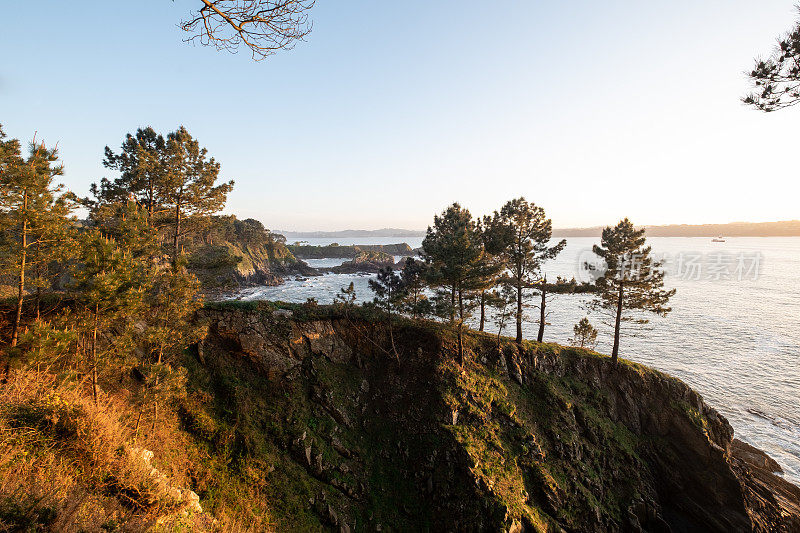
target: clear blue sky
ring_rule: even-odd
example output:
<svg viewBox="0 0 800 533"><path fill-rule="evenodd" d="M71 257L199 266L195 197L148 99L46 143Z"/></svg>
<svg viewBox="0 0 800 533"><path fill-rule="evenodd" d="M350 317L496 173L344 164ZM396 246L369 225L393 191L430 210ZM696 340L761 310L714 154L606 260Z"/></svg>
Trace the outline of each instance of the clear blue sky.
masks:
<svg viewBox="0 0 800 533"><path fill-rule="evenodd" d="M244 52L234 55L183 43L178 23L200 0L6 2L0 17L0 120L9 136L27 139L35 132L49 143L58 142L66 171L65 185L84 195L90 183L110 174L101 164L104 145L118 148L125 134L147 124L165 133L182 124L223 164L223 178L237 180L225 211L262 220L268 227L295 230L396 227L423 229L444 206L458 200L478 215L493 210L509 198L522 195L544 207L559 227L610 224L627 215L639 224L757 221L799 218L797 156L800 108L767 115L743 107L738 98L749 89L743 72L751 67L754 55L769 53L778 35L790 28L796 16L792 0L616 1L541 2L319 0L313 13L314 30L308 41L257 64Z"/></svg>

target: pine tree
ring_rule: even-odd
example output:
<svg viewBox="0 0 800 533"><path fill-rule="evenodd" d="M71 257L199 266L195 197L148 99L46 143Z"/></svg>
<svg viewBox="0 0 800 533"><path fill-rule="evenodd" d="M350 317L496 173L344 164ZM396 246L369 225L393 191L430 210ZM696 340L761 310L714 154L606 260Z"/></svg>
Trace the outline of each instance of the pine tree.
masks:
<svg viewBox="0 0 800 533"><path fill-rule="evenodd" d="M424 292L427 273L427 266L424 262L411 258L407 258L403 266L401 273L403 284L405 288L405 298L403 304L403 310L411 314L413 318L426 315L430 312L430 305Z"/></svg>
<svg viewBox="0 0 800 533"><path fill-rule="evenodd" d="M472 307L471 292L476 290L480 285L480 281L485 274L485 266L482 262L485 253L481 237L476 224L468 210L455 203L446 209L441 216L434 216L434 225L428 228L426 236L422 244L426 261L429 266L428 280L431 285L446 290L450 298L439 298L440 309L456 329L458 345L457 357L459 364L463 364L463 350L462 329Z"/></svg>
<svg viewBox="0 0 800 533"><path fill-rule="evenodd" d="M395 347L393 336L393 315L399 308L405 296L405 288L402 277L395 272L392 267L384 267L379 270L375 279L370 279L368 282L370 288L375 294L374 303L386 312L390 336L390 340L393 352L399 363L399 355Z"/></svg>
<svg viewBox="0 0 800 533"><path fill-rule="evenodd" d="M92 395L96 404L98 400L98 375L103 367L117 365L133 352L134 344L130 338L133 324L130 318L140 315L143 311L146 288L142 282L147 279L146 267L128 251L119 246L116 240L103 234L98 228L91 228L81 233L79 251L70 288L78 309L78 329L81 334L83 350L91 378ZM116 340L112 346L102 341L104 333L113 329Z"/></svg>
<svg viewBox="0 0 800 533"><path fill-rule="evenodd" d="M544 209L521 198L508 201L495 216L495 226L504 226L511 236L510 243L503 252L505 266L509 274L505 281L513 286L516 292L516 343L522 344L522 326L524 311L525 290L543 282L541 275L541 267L544 262L557 256L564 248L566 241L562 240L553 246L549 245L552 234L552 224L550 219L546 218Z"/></svg>
<svg viewBox="0 0 800 533"><path fill-rule="evenodd" d="M539 327L537 337L537 342L543 342L544 332L547 321L548 312L547 307L551 297L555 295L561 295L579 293L588 291L587 286L579 286L574 279L568 281L558 276L555 281L548 282L546 275L542 278L541 283L537 283L534 289L534 294L539 296L540 300L537 306L539 310Z"/></svg>
<svg viewBox="0 0 800 533"><path fill-rule="evenodd" d="M148 215L148 223L152 225L158 208L157 191L166 178L166 142L162 135L156 133L152 127L139 128L135 135L127 134L119 154L114 153L107 145L105 149L105 157L103 164L107 168L119 171L120 176L112 182L103 177L99 186L95 183L91 187L91 193L102 203L117 203L132 199L145 208Z"/></svg>
<svg viewBox="0 0 800 533"><path fill-rule="evenodd" d="M3 273L10 277L20 275L17 267L19 247L16 236L20 207L19 195L16 188L11 185L19 179L19 174L24 164L24 160L21 155L20 140L7 138L0 124L0 231L0 257Z"/></svg>
<svg viewBox="0 0 800 533"><path fill-rule="evenodd" d="M6 136L1 123L0 125L0 174L5 172L15 165L19 163L20 155L20 142L16 139L10 139L6 140Z"/></svg>
<svg viewBox="0 0 800 533"><path fill-rule="evenodd" d="M748 74L756 90L743 98L743 102L765 112L770 112L800 104L800 22L797 22L792 30L778 39L778 44L771 56L767 59L757 59L754 69Z"/></svg>
<svg viewBox="0 0 800 533"><path fill-rule="evenodd" d="M152 426L156 428L159 403L182 390L185 377L177 360L187 346L199 340L203 333L203 327L193 322L194 314L201 305L199 281L187 272L181 260L176 268L164 262L158 242L158 231L150 224L152 215L143 204L131 200L123 202L98 204L89 217L96 229L126 259L116 267L134 278L139 291L134 294L131 302L118 303L112 300L106 303L108 324L115 324L117 333L129 331L132 324L136 323L136 338L115 343L115 355L120 362L137 348L138 358L131 361L146 383L139 397L141 403L136 425L137 435L142 414L146 406L152 406ZM119 286L120 298L131 298L125 286ZM119 309L124 310L124 322L121 328L118 319L122 319ZM86 290L85 284L77 289Z"/></svg>
<svg viewBox="0 0 800 533"><path fill-rule="evenodd" d="M158 231L150 225L150 214L145 207L133 200L122 200L118 202L100 204L89 213L89 220L92 225L101 231L103 235L114 239L118 246L131 254L133 258L141 261L143 269L142 273L143 279L150 279L161 261L161 253L158 241Z"/></svg>
<svg viewBox="0 0 800 533"><path fill-rule="evenodd" d="M161 268L153 279L153 286L146 299L148 310L146 337L148 357L144 361L144 373L147 385L145 398L142 406L149 402L153 408L152 429L157 427L159 403L183 390L185 376L181 366L176 363L186 347L199 341L204 336L205 328L194 321L195 312L202 306L199 281L183 267L182 261L177 268Z"/></svg>
<svg viewBox="0 0 800 533"><path fill-rule="evenodd" d="M190 229L199 229L200 225L224 206L228 194L233 186L233 181L216 184L220 169L220 164L207 156L207 150L199 145L183 126L165 138L149 127L137 130L135 135L128 134L118 154L106 146L104 165L121 173L113 182L104 178L99 185L93 184L91 190L96 200L84 200L85 205L93 211L105 204L116 204L132 199L146 210L150 226L161 227L168 226L170 234L170 252L173 268L177 268L181 253L180 242Z"/></svg>
<svg viewBox="0 0 800 533"><path fill-rule="evenodd" d="M441 216L434 216L434 227L429 227L422 244L425 257L429 265L429 279L432 285L448 288L450 296L449 318L452 323L457 316L464 318L465 293L470 283L479 274L477 266L484 253L480 236L475 223L468 211L456 203L446 209Z"/></svg>
<svg viewBox="0 0 800 533"><path fill-rule="evenodd" d="M347 288L340 288L339 293L334 298L334 305L338 305L342 307L346 310L348 310L355 306L357 299L354 283L351 281Z"/></svg>
<svg viewBox="0 0 800 533"><path fill-rule="evenodd" d="M514 305L516 301L516 294L514 288L508 284L502 284L499 289L492 291L491 296L488 301L495 310L493 318L495 326L497 327L497 347L500 351L500 344L502 333L509 320L515 316L515 312Z"/></svg>
<svg viewBox="0 0 800 533"><path fill-rule="evenodd" d="M185 232L186 221L193 218L202 219L220 210L224 205L228 194L234 185L233 181L216 185L221 166L213 157L207 160L207 149L201 147L182 125L178 130L169 134L166 142L165 169L165 179L157 185L156 195L160 206L171 213L172 237L172 260L173 268L177 268L180 254L180 242Z"/></svg>
<svg viewBox="0 0 800 533"><path fill-rule="evenodd" d="M147 300L152 291L153 281L159 266L160 255L156 229L150 226L148 212L132 200L99 205L89 216L89 227L80 231L76 240L77 253L71 265L72 280L68 287L76 306L75 317L67 315L55 318L65 324L72 322L78 335L76 352L81 353L91 378L93 397L97 400L100 375L106 371L114 371L124 375L124 370L135 367L138 363L137 355L145 344L141 327L153 315Z"/></svg>
<svg viewBox="0 0 800 533"><path fill-rule="evenodd" d="M504 254L511 244L513 237L513 231L503 223L496 212L494 216L485 216L479 221L478 228L485 253L482 260L484 271L479 283L479 306L480 310L479 331L484 331L486 316L486 305L490 304L489 300L493 297L489 291L497 284L499 278L505 270Z"/></svg>
<svg viewBox="0 0 800 533"><path fill-rule="evenodd" d="M57 151L35 141L31 142L29 154L26 159L21 158L18 141L2 141L0 167L0 209L3 233L2 254L5 270L12 273L18 279L16 308L12 329L11 346L16 346L19 338L26 285L26 275L32 269L39 275L34 278L37 288L37 306L42 287L49 279L43 268L58 254L66 250L63 243L70 228L68 218L73 206L72 195L62 192L62 186L54 184L54 178L63 173L63 167L53 165L57 159Z"/></svg>
<svg viewBox="0 0 800 533"><path fill-rule="evenodd" d="M581 347L581 348L588 347L593 349L596 345L596 341L598 332L591 324L588 319L589 318L583 317L578 323L573 326L573 336L571 340L572 343Z"/></svg>
<svg viewBox="0 0 800 533"><path fill-rule="evenodd" d="M612 359L615 364L618 359L621 321L630 321L643 325L649 321L641 317L626 316L624 312L630 310L651 312L664 317L672 309L666 305L676 290L663 290L664 273L659 262L653 260L650 255L652 247L646 246L645 229L636 229L626 217L614 227L607 227L602 231L601 246L595 245L592 250L605 261L608 270L596 281L597 295L592 307L609 310L614 313L614 341L612 353Z"/></svg>

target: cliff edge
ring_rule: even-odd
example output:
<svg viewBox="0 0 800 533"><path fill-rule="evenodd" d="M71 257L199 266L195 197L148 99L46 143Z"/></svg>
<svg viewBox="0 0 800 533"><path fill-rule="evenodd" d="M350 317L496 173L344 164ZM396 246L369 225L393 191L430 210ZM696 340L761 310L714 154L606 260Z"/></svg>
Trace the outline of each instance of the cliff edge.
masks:
<svg viewBox="0 0 800 533"><path fill-rule="evenodd" d="M612 364L608 358L580 349L526 342L521 349L506 339L473 332L466 337L468 356L463 368L454 363L455 342L446 327L436 323L404 321L393 328L395 353L384 321L356 309L263 304L215 305L202 310L201 318L209 323L209 335L199 346L190 381L198 388L182 408L187 431L211 443L217 442L220 424L233 430L238 455L232 464L246 464L251 487L258 487L278 530L618 531L800 531L800 489L772 473L776 465L762 452L733 439L732 426L694 391L679 380L635 363ZM213 507L213 478L192 487ZM213 430L205 420L217 420Z"/></svg>

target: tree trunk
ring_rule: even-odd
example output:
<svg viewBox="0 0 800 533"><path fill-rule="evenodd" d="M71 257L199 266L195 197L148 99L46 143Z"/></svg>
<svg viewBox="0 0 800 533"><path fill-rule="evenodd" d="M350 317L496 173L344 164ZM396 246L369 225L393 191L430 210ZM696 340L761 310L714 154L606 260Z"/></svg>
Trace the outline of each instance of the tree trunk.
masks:
<svg viewBox="0 0 800 533"><path fill-rule="evenodd" d="M98 404L97 381L97 361L96 350L98 327L99 304L96 304L94 312L93 331L91 350L91 360L92 366L91 373L92 393L95 406Z"/></svg>
<svg viewBox="0 0 800 533"><path fill-rule="evenodd" d="M520 345L522 344L522 325L523 303L522 299L523 295L522 280L517 280L517 295L516 326L516 343Z"/></svg>
<svg viewBox="0 0 800 533"><path fill-rule="evenodd" d="M148 186L147 211L147 221L148 227L153 227L153 222L152 220L155 201L154 203L154 189L152 181L152 177L148 182Z"/></svg>
<svg viewBox="0 0 800 533"><path fill-rule="evenodd" d="M541 290L540 315L540 320L538 333L537 340L539 343L543 342L543 336L545 327L546 319L545 321L546 313L546 290L543 284Z"/></svg>
<svg viewBox="0 0 800 533"><path fill-rule="evenodd" d="M140 407L137 417L135 426L134 431L133 444L135 445L138 438L139 430L142 414L144 408L144 404L143 403Z"/></svg>
<svg viewBox="0 0 800 533"><path fill-rule="evenodd" d="M158 411L158 396L157 398L158 391L159 377L157 372L156 377L154 381L154 394L156 395L153 400L153 416L152 431L154 432L156 428L157 423ZM162 361L163 353L163 344L160 344L159 347L157 360L157 364L160 370L160 365Z"/></svg>
<svg viewBox="0 0 800 533"><path fill-rule="evenodd" d="M501 339L503 328L505 322L505 318L502 318L498 325L497 337L496 338L498 352L501 352ZM504 304L501 313L506 314L506 304Z"/></svg>
<svg viewBox="0 0 800 533"><path fill-rule="evenodd" d="M34 267L36 291L35 304L36 317L35 320L37 324L40 320L41 298L42 293L41 286L41 269L40 244L37 242L35 249L34 261L35 267Z"/></svg>
<svg viewBox="0 0 800 533"><path fill-rule="evenodd" d="M25 273L26 264L27 242L27 233L28 229L27 220L27 211L28 195L26 189L23 194L23 208L22 243L22 247L21 251L18 291L15 318L12 331L11 346L13 347L17 345L18 341L24 297Z"/></svg>
<svg viewBox="0 0 800 533"><path fill-rule="evenodd" d="M387 303L387 312L389 331L391 348L394 355L399 365L400 361L399 354L396 349L393 337L393 326L392 319L391 304Z"/></svg>
<svg viewBox="0 0 800 533"><path fill-rule="evenodd" d="M41 310L40 312L41 306L41 287L37 285L36 298L36 320L37 324L40 321L41 317L40 318ZM38 284L41 281L37 281Z"/></svg>
<svg viewBox="0 0 800 533"><path fill-rule="evenodd" d="M479 331L482 332L484 331L485 319L485 290L482 290L480 297L480 314Z"/></svg>
<svg viewBox="0 0 800 533"><path fill-rule="evenodd" d="M453 284L451 288L451 298L450 319L450 323L454 322L455 318L456 291L456 284Z"/></svg>
<svg viewBox="0 0 800 533"><path fill-rule="evenodd" d="M619 286L617 308L615 324L614 341L612 353L612 361L615 365L618 360L619 345L620 335L621 317L623 306L623 292L624 282L620 279Z"/></svg>
<svg viewBox="0 0 800 533"><path fill-rule="evenodd" d="M459 320L463 322L464 318L463 292L461 288L460 287L458 293L459 315Z"/></svg>
<svg viewBox="0 0 800 533"><path fill-rule="evenodd" d="M457 329L457 361L459 365L463 365L464 360L463 355L463 345L462 328L463 322L459 321Z"/></svg>
<svg viewBox="0 0 800 533"><path fill-rule="evenodd" d="M173 242L173 269L177 271L179 252L179 241L181 221L181 217L180 204L176 202L175 223L175 232Z"/></svg>

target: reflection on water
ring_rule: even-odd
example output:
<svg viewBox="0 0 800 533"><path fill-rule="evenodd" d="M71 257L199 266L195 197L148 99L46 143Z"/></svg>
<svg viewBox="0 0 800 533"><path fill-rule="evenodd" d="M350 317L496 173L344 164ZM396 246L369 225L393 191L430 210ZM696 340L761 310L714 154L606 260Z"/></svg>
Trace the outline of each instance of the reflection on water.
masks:
<svg viewBox="0 0 800 533"><path fill-rule="evenodd" d="M673 312L666 319L654 318L648 330L622 337L621 356L652 366L682 379L699 391L710 404L722 412L732 424L738 437L766 451L784 467L788 479L800 484L800 323L800 238L729 238L726 243L715 243L703 238L651 238L654 253L675 257L680 254L697 253L710 257L722 253L733 256L760 253L760 271L757 279L719 279L708 273L701 273L700 279L685 279L674 274L666 278L667 286L679 289L672 301ZM322 303L330 303L339 290L353 281L359 300L370 300L372 296L368 288L369 275L330 274L301 281L292 279L280 286L246 290L239 296L244 299L264 299L303 302L312 296ZM572 326L586 315L600 331L598 351L609 352L611 341L610 326L603 323L605 317L586 311L587 296L555 296L550 303L544 340L567 343L572 333ZM579 256L597 241L591 238L573 238L559 257L545 266L548 275L576 276ZM405 241L417 248L422 239L371 239L370 244L387 244ZM308 260L312 266L327 267L341 264L341 259ZM538 325L530 319L525 326L526 337L535 337Z"/></svg>

